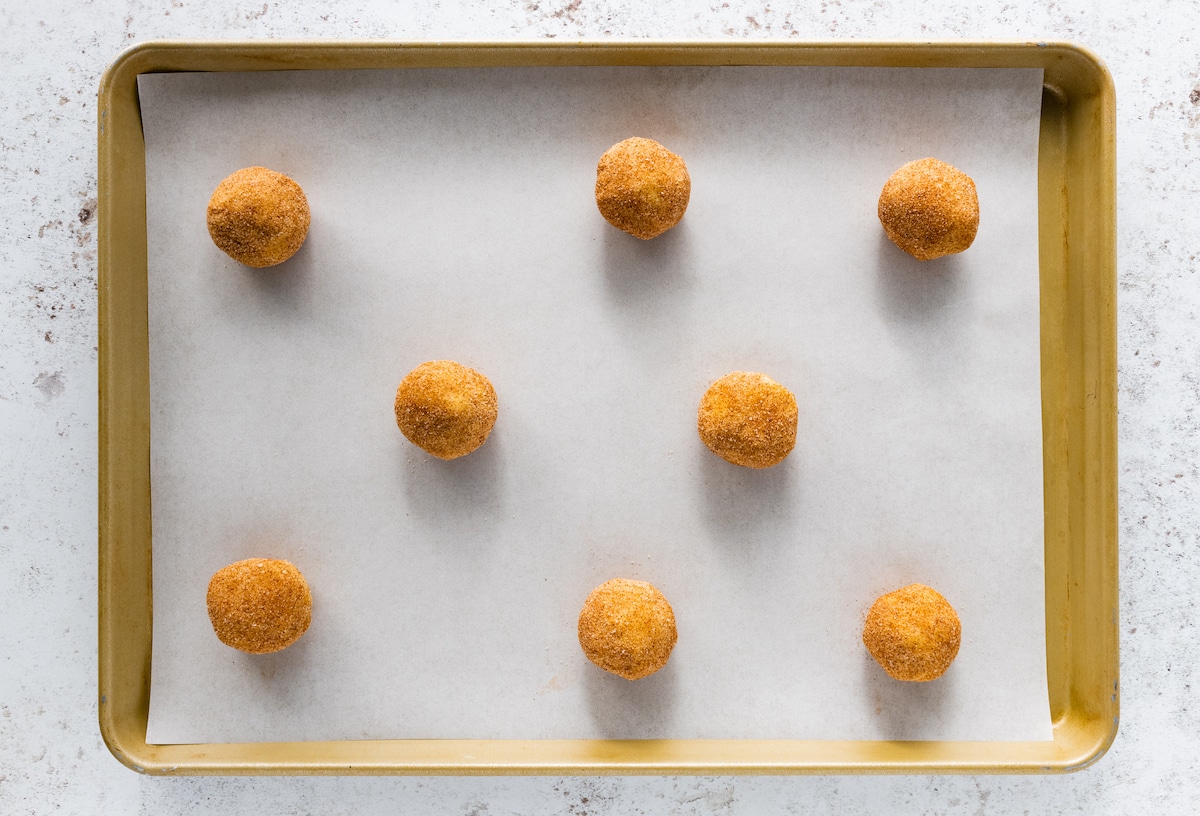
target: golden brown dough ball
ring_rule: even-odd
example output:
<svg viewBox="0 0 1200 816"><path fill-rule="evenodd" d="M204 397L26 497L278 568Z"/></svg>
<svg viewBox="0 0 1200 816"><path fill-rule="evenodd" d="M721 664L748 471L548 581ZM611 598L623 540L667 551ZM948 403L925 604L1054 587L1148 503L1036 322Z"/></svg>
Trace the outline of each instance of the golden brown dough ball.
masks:
<svg viewBox="0 0 1200 816"><path fill-rule="evenodd" d="M217 637L226 645L251 654L261 654L279 651L289 646L302 636L310 624L312 603L309 587L300 571L288 561L271 559L253 558L233 563L216 572L211 579L207 591L207 605L209 617Z"/></svg>
<svg viewBox="0 0 1200 816"><path fill-rule="evenodd" d="M973 243L979 224L979 207L975 184L969 176L951 165L932 157L904 164L886 181L878 202L878 217L889 239L906 252L920 260L929 260L966 250Z"/></svg>
<svg viewBox="0 0 1200 816"><path fill-rule="evenodd" d="M660 591L648 582L617 578L608 581L592 591L585 602L578 621L579 642L586 657L600 668L630 680L640 679L654 673L665 666L678 638L673 609Z"/></svg>
<svg viewBox="0 0 1200 816"><path fill-rule="evenodd" d="M310 223L310 210L305 196L299 185L286 175L261 167L254 166L239 170L223 180L212 194L207 211L208 232L216 246L240 263L257 268L272 266L287 260L298 251L305 239Z"/></svg>
<svg viewBox="0 0 1200 816"><path fill-rule="evenodd" d="M405 376L397 389L394 406L397 425L409 441L436 457L447 460L458 458L472 452L484 443L493 428L498 412L497 396L491 382L483 374L453 361L440 360L423 363Z"/></svg>
<svg viewBox="0 0 1200 816"><path fill-rule="evenodd" d="M868 613L863 632L863 641L871 655L892 678L905 681L929 681L940 677L948 668L958 652L961 639L961 626L957 613L944 597L930 587L920 584L912 584L877 598Z"/></svg>
<svg viewBox="0 0 1200 816"><path fill-rule="evenodd" d="M716 381L705 393L700 403L698 415L698 430L701 439L712 452L734 464L752 468L766 468L781 462L795 446L798 415L796 399L788 389L764 374L738 371L729 374Z"/></svg>
<svg viewBox="0 0 1200 816"><path fill-rule="evenodd" d="M597 205L604 218L612 225L641 239L651 239L674 227L682 219L690 199L690 180L684 160L652 139L634 137L618 143L603 154L598 163L595 193Z"/></svg>

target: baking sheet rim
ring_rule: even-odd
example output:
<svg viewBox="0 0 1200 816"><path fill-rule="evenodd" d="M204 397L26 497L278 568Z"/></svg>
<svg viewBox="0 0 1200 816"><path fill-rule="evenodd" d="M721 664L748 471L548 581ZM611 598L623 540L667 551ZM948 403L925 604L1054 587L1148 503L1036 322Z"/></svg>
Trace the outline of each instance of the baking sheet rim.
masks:
<svg viewBox="0 0 1200 816"><path fill-rule="evenodd" d="M1112 82L1102 63L1085 49L1066 43L734 42L476 42L428 43L324 41L308 42L158 42L139 43L122 53L104 75L100 95L100 518L100 717L102 734L113 753L132 768L151 773L751 773L1067 771L1098 760L1115 736L1118 706L1116 678L1115 387L1115 273ZM116 164L130 161L129 144L120 141L109 115L124 98L126 112L136 116L136 76L157 70L249 70L340 67L321 58L352 62L341 68L404 66L422 55L427 65L779 64L784 65L996 65L1046 68L1046 88L1071 104L1065 85L1091 84L1100 115L1095 174L1074 185L1098 197L1097 229L1083 249L1100 255L1088 272L1097 280L1100 319L1090 361L1097 387L1089 392L1099 423L1083 440L1099 450L1083 480L1100 494L1093 520L1066 543L1091 532L1101 547L1101 581L1088 583L1098 606L1111 606L1112 623L1096 635L1103 646L1101 674L1112 675L1111 699L1099 699L1101 711L1090 712L1072 682L1051 743L913 743L699 740L595 741L486 741L412 740L184 746L151 746L144 743L149 664L149 637L140 644L145 656L140 690L117 685L117 649L131 649L113 628L119 611L129 620L132 606L148 607L150 591L147 575L145 599L127 596L138 583L120 572L118 541L122 525L139 527L129 516L131 493L141 492L145 548L149 549L148 420L148 370L127 345L146 324L114 319L129 308L128 291L117 297L112 283L116 269L145 269L144 166L120 188ZM141 700L141 739L117 709L122 694ZM119 480L116 471L136 470L139 451L145 456L145 484ZM384 751L386 758L333 757L352 745ZM139 387L146 392L142 423L119 408L138 404ZM118 233L134 231L141 215L141 243L121 244ZM141 185L140 210L129 198L130 182ZM1050 607L1051 569L1047 566L1047 620L1060 611ZM1045 467L1066 466L1048 448ZM869 749L883 746L890 757L871 758ZM1043 341L1044 406L1048 349ZM1056 63L1067 63L1065 79L1054 74ZM1064 669L1048 658L1049 673ZM1043 269L1043 325L1047 308ZM1071 249L1063 246L1063 261L1071 261ZM824 749L811 756L802 746ZM1078 327L1087 345L1087 324Z"/></svg>

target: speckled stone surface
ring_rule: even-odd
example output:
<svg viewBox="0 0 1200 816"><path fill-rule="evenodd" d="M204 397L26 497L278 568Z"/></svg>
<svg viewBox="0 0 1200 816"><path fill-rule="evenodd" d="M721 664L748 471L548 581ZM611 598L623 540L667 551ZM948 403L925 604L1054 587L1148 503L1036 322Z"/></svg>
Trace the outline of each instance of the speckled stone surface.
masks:
<svg viewBox="0 0 1200 816"><path fill-rule="evenodd" d="M1200 39L1195 0L1150 0L1146 3L1004 0L903 2L896 0L650 2L631 0L427 0L251 1L215 0L42 0L0 8L0 208L0 611L0 814L317 814L451 813L456 814L826 813L850 816L885 814L1061 814L1190 813L1200 792L1200 709L1196 694L1200 503L1200 348L1194 327L1200 305L1197 257L1200 240ZM1106 61L1115 78L1118 99L1122 724L1114 748L1096 766L1066 777L565 778L395 778L155 779L134 774L111 757L100 740L96 718L96 91L103 67L126 45L146 38L381 37L406 38L964 38L1069 39L1088 46Z"/></svg>

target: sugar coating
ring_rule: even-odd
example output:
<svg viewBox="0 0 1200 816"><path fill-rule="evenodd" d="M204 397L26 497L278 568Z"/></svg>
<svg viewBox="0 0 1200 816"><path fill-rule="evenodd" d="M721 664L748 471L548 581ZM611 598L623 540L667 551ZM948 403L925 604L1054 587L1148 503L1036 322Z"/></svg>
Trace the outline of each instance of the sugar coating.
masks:
<svg viewBox="0 0 1200 816"><path fill-rule="evenodd" d="M863 631L863 643L879 665L894 679L905 681L931 681L943 675L957 655L961 640L961 625L957 613L945 598L930 587L920 584L912 584L879 597L869 610Z"/></svg>
<svg viewBox="0 0 1200 816"><path fill-rule="evenodd" d="M308 585L300 571L287 560L253 558L236 562L221 569L212 576L207 591L207 609L214 631L222 643L247 653L262 654L282 650L300 638L308 628L311 621L312 598Z"/></svg>
<svg viewBox="0 0 1200 816"><path fill-rule="evenodd" d="M208 231L215 245L239 263L258 268L280 264L294 255L304 242L310 223L310 212L307 200L300 186L287 176L263 167L254 166L239 170L223 180L212 194L207 211Z"/></svg>
<svg viewBox="0 0 1200 816"><path fill-rule="evenodd" d="M904 164L885 183L878 202L878 217L889 239L906 252L920 260L929 260L966 250L973 242L979 226L979 207L975 184L969 176L951 165L932 157Z"/></svg>
<svg viewBox="0 0 1200 816"><path fill-rule="evenodd" d="M634 137L618 143L603 154L598 163L595 195L598 208L605 219L614 226L643 240L654 238L678 224L685 212L690 198L690 179L684 160L652 139Z"/></svg>
<svg viewBox="0 0 1200 816"><path fill-rule="evenodd" d="M712 452L734 464L752 468L766 468L782 462L795 446L798 420L798 411L795 397L788 389L762 373L735 371L714 382L701 399L697 420L699 436Z"/></svg>
<svg viewBox="0 0 1200 816"><path fill-rule="evenodd" d="M484 443L492 430L498 414L498 403L495 390L487 377L471 368L448 359L423 363L406 375L397 388L394 404L397 425L409 441L438 458L449 460L471 453Z"/></svg>
<svg viewBox="0 0 1200 816"><path fill-rule="evenodd" d="M614 578L594 589L586 599L578 620L578 635L581 648L588 659L601 668L629 680L636 680L652 674L665 666L677 641L677 632L673 610L663 594L650 583L630 579Z"/></svg>

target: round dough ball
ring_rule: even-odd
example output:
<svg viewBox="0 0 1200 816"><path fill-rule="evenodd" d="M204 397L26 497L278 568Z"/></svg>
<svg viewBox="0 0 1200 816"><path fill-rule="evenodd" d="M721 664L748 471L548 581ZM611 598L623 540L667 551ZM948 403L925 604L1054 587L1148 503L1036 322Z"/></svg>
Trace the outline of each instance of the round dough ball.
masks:
<svg viewBox="0 0 1200 816"><path fill-rule="evenodd" d="M603 154L598 163L595 195L599 211L610 224L641 239L651 239L674 227L684 216L690 197L690 180L684 160L657 142L646 138L634 137L618 143Z"/></svg>
<svg viewBox="0 0 1200 816"><path fill-rule="evenodd" d="M397 389L394 406L397 425L408 440L432 455L447 460L458 458L472 452L483 444L491 432L498 414L497 396L491 382L483 374L453 361L441 360L423 363L405 376Z"/></svg>
<svg viewBox="0 0 1200 816"><path fill-rule="evenodd" d="M734 464L752 468L766 468L781 462L795 447L798 413L796 400L789 390L764 374L738 371L729 374L716 381L705 393L700 403L698 415L698 430L701 439L712 452Z"/></svg>
<svg viewBox="0 0 1200 816"><path fill-rule="evenodd" d="M208 232L216 246L238 262L258 269L282 263L296 253L304 242L310 223L310 211L305 195L297 183L283 174L258 166L241 169L226 178L214 190L207 209Z"/></svg>
<svg viewBox="0 0 1200 816"><path fill-rule="evenodd" d="M310 624L312 603L309 587L300 571L288 561L271 559L253 558L233 563L216 572L210 581L207 592L207 605L209 617L217 637L226 645L251 654L272 653L288 647L302 636Z"/></svg>
<svg viewBox="0 0 1200 816"><path fill-rule="evenodd" d="M585 602L578 620L579 642L586 657L600 668L630 680L640 679L654 673L666 665L678 637L672 608L660 591L648 582L617 578L608 581L592 591Z"/></svg>
<svg viewBox="0 0 1200 816"><path fill-rule="evenodd" d="M929 681L940 677L948 668L958 652L961 640L961 624L956 612L944 597L930 587L920 584L912 584L877 598L868 613L863 632L863 642L872 656L892 678L904 681Z"/></svg>
<svg viewBox="0 0 1200 816"><path fill-rule="evenodd" d="M889 239L906 252L920 260L929 260L966 250L973 243L979 224L979 207L975 184L971 178L953 166L932 157L904 164L886 181L878 202L878 217Z"/></svg>

